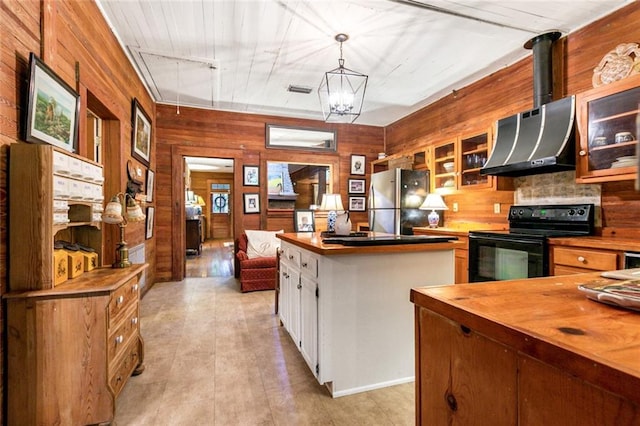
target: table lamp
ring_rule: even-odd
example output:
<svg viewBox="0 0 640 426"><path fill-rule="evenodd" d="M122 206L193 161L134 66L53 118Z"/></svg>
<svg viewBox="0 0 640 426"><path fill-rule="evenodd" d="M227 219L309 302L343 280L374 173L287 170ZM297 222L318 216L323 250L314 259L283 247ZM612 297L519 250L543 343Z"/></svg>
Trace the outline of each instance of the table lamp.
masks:
<svg viewBox="0 0 640 426"><path fill-rule="evenodd" d="M433 210L428 215L428 219L429 227L433 228L437 228L440 219L437 210L448 210L448 208L444 202L443 198L439 194L433 193L429 193L423 203L418 209L425 210Z"/></svg>
<svg viewBox="0 0 640 426"><path fill-rule="evenodd" d="M124 268L129 267L133 264L129 260L129 251L126 243L124 239L125 234L124 230L129 222L137 222L144 221L146 217L142 211L141 207L131 195L127 193L118 193L107 203L102 218L103 223L116 224L120 226L120 241L116 247L116 260L112 267L115 268Z"/></svg>
<svg viewBox="0 0 640 426"><path fill-rule="evenodd" d="M323 195L320 210L328 211L327 220L327 232L335 232L335 227L337 216L337 211L345 211L342 203L340 194L333 194L325 193Z"/></svg>

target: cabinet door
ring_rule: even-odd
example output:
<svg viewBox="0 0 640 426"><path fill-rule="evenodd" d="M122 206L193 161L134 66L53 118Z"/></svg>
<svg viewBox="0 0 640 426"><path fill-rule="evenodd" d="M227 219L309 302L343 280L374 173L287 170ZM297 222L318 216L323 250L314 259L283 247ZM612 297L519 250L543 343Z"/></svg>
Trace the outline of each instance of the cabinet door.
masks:
<svg viewBox="0 0 640 426"><path fill-rule="evenodd" d="M481 335L459 324L423 308L418 308L417 313L417 388L417 401L416 424L441 425L467 425L478 424L511 426L517 424L517 355L513 350Z"/></svg>
<svg viewBox="0 0 640 426"><path fill-rule="evenodd" d="M578 182L598 182L616 180L628 180L635 179L638 165L636 153L638 126L640 127L639 115L640 107L640 76L634 76L577 95L579 145L578 160L576 178Z"/></svg>
<svg viewBox="0 0 640 426"><path fill-rule="evenodd" d="M285 261L281 260L280 265L280 277L279 308L279 314L280 320L287 330L289 328L290 316L290 299L291 295L290 282L289 267Z"/></svg>
<svg viewBox="0 0 640 426"><path fill-rule="evenodd" d="M300 299L301 288L300 275L300 271L293 268L289 268L288 289L289 287L289 321L287 328L291 337L299 348L300 343L300 316L301 312Z"/></svg>
<svg viewBox="0 0 640 426"><path fill-rule="evenodd" d="M640 424L640 414L634 405L620 396L611 393L574 377L567 373L552 367L530 357L522 356L519 365L519 426L545 425L592 426L636 425Z"/></svg>
<svg viewBox="0 0 640 426"><path fill-rule="evenodd" d="M480 175L480 170L486 163L489 153L489 146L491 138L491 131L485 131L460 137L460 158L459 162L460 166L458 185L460 189L473 188L482 188L491 187L493 182L493 176Z"/></svg>
<svg viewBox="0 0 640 426"><path fill-rule="evenodd" d="M452 140L435 145L433 151L433 186L433 190L445 191L454 190L458 188L457 178L459 169L459 165L457 160L458 154L457 150L458 146L456 138Z"/></svg>
<svg viewBox="0 0 640 426"><path fill-rule="evenodd" d="M301 290L301 317L300 340L300 349L303 357L315 376L318 377L318 317L317 282L303 275L301 278L302 289Z"/></svg>

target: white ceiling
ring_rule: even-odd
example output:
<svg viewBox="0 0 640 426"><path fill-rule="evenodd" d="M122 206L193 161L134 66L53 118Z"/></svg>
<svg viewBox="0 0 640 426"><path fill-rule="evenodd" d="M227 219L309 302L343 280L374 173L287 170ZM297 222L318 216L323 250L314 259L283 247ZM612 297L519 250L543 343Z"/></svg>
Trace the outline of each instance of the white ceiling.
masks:
<svg viewBox="0 0 640 426"><path fill-rule="evenodd" d="M356 120L357 124L385 126L484 76L529 55L522 45L536 35L555 28L565 35L627 4L633 0L434 0L428 1L397 0L98 0L98 4L155 100L159 103L322 120L321 108L316 90L324 73L338 66L339 46L333 37L342 31L351 37L342 47L346 67L369 76L362 115ZM291 93L287 91L289 84L313 88L312 94Z"/></svg>

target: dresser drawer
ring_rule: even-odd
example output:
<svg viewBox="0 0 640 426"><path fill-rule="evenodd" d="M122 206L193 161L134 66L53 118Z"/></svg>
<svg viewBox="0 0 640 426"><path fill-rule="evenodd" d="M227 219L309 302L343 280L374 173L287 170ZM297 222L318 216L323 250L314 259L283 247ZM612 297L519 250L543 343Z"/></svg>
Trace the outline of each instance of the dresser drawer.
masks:
<svg viewBox="0 0 640 426"><path fill-rule="evenodd" d="M139 286L137 277L130 280L113 292L112 297L108 305L109 327L113 326L119 314L127 310L133 304L137 303L138 299Z"/></svg>
<svg viewBox="0 0 640 426"><path fill-rule="evenodd" d="M140 357L140 347L136 338L126 349L126 354L118 360L118 361L113 367L109 369L110 374L109 379L109 384L116 398L138 364Z"/></svg>
<svg viewBox="0 0 640 426"><path fill-rule="evenodd" d="M281 255L281 259L288 265L298 269L300 268L301 256L300 250L299 250L294 247L288 245L283 247L283 251Z"/></svg>
<svg viewBox="0 0 640 426"><path fill-rule="evenodd" d="M300 255L300 267L302 275L312 278L317 278L318 274L317 269L318 271L318 259L314 256L306 252L302 252Z"/></svg>
<svg viewBox="0 0 640 426"><path fill-rule="evenodd" d="M563 265L578 268L594 270L613 270L617 269L617 253L613 252L590 250L575 248L554 248L553 253L553 261L554 265Z"/></svg>
<svg viewBox="0 0 640 426"><path fill-rule="evenodd" d="M138 309L137 304L134 304L126 313L124 320L117 323L117 326L109 328L107 347L108 353L108 362L111 362L118 357L119 353L126 347L133 336L138 336L139 323L138 314Z"/></svg>

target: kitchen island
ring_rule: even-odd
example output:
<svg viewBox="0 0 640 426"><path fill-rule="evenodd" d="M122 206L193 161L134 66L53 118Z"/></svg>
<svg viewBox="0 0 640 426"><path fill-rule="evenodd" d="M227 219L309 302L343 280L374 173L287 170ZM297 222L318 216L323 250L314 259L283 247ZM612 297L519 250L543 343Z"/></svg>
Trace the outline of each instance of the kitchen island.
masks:
<svg viewBox="0 0 640 426"><path fill-rule="evenodd" d="M355 247L336 244L324 244L319 233L277 234L281 241L279 310L280 320L300 350L303 357L320 383L325 384L333 397L341 396L408 382L414 380L414 349L413 308L409 300L411 287L450 284L454 283L454 249L460 243L454 242Z"/></svg>
<svg viewBox="0 0 640 426"><path fill-rule="evenodd" d="M602 278L598 273L581 274L433 288L416 288L411 291L411 301L415 304L416 342L416 424L567 425L640 425L640 313L613 307L589 300L576 288L579 284Z"/></svg>

